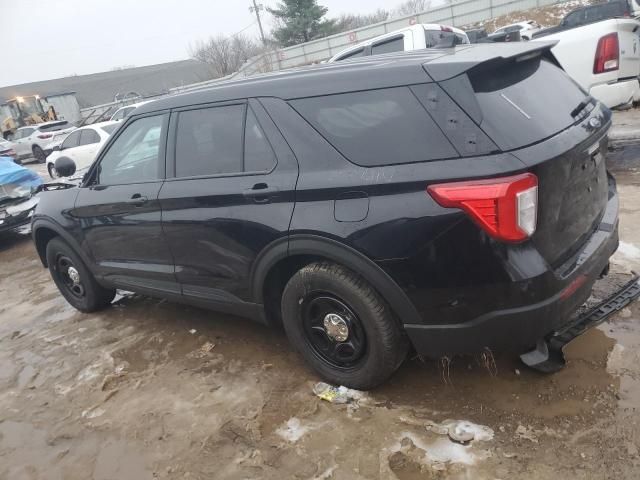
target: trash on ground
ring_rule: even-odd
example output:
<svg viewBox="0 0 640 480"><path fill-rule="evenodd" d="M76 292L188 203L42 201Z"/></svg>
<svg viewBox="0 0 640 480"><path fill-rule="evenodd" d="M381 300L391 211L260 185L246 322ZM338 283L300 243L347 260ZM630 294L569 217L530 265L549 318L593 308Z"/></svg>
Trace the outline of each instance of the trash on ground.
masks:
<svg viewBox="0 0 640 480"><path fill-rule="evenodd" d="M190 334L194 334L198 331L195 329L190 329L189 332Z"/></svg>
<svg viewBox="0 0 640 480"><path fill-rule="evenodd" d="M313 390L314 394L320 398L331 403L338 404L344 404L364 399L367 395L365 393L342 386L336 387L330 385L324 382L319 382L314 385Z"/></svg>

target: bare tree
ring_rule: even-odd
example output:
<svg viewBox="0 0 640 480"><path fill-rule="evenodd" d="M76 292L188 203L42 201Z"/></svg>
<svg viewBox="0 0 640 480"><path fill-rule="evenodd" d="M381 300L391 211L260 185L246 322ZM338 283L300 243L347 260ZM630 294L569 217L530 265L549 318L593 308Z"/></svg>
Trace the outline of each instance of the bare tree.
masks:
<svg viewBox="0 0 640 480"><path fill-rule="evenodd" d="M219 35L204 41L198 41L196 44L189 47L189 53L191 57L206 64L210 67L213 74L217 77L222 77L230 74L238 70L243 63L250 58L262 52L263 48L259 43L252 39L241 35L237 35L229 37L223 35Z"/></svg>
<svg viewBox="0 0 640 480"><path fill-rule="evenodd" d="M432 1L430 0L407 0L399 5L394 9L392 11L392 17L398 17L405 16L420 13L430 8Z"/></svg>
<svg viewBox="0 0 640 480"><path fill-rule="evenodd" d="M389 18L389 12L383 9L379 9L374 12L369 14L341 14L335 21L336 32L342 32L366 26L384 21Z"/></svg>

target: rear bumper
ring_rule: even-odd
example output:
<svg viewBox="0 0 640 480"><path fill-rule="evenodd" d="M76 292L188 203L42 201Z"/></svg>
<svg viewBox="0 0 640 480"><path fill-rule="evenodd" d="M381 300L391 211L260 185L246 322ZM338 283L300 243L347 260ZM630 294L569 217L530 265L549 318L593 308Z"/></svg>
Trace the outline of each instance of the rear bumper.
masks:
<svg viewBox="0 0 640 480"><path fill-rule="evenodd" d="M600 101L610 108L626 104L632 101L640 100L640 84L637 78L613 83L598 85L591 88L589 92L592 96Z"/></svg>
<svg viewBox="0 0 640 480"><path fill-rule="evenodd" d="M487 348L496 351L512 351L520 353L533 347L539 339L549 334L567 322L569 318L589 297L594 283L607 266L610 257L618 247L618 198L616 193L609 201L601 222L595 231L579 251L567 262L555 271L550 270L542 275L538 280L531 279L532 285L536 282L548 284L543 278L554 277L562 287L544 300L531 304L489 312L466 322L452 324L430 325L405 324L405 329L418 354L430 357L438 357L458 354L479 352Z"/></svg>

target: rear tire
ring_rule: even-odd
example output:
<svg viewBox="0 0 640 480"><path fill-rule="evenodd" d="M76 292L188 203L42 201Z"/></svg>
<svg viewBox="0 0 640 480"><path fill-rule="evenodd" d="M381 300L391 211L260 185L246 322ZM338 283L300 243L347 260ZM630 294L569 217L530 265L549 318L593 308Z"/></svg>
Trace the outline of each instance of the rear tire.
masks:
<svg viewBox="0 0 640 480"><path fill-rule="evenodd" d="M389 307L377 292L360 276L342 266L326 262L309 264L293 275L285 287L282 298L282 312L284 328L291 343L319 375L331 383L358 389L369 389L379 385L389 378L406 358L409 342L399 323Z"/></svg>
<svg viewBox="0 0 640 480"><path fill-rule="evenodd" d="M44 151L40 146L36 145L34 145L32 149L33 155L37 162L42 164L46 162L46 156Z"/></svg>
<svg viewBox="0 0 640 480"><path fill-rule="evenodd" d="M115 290L102 287L97 282L82 260L70 246L60 238L56 237L49 241L46 248L46 257L49 270L53 279L61 293L71 305L82 312L89 313L103 309L109 305L115 296Z"/></svg>

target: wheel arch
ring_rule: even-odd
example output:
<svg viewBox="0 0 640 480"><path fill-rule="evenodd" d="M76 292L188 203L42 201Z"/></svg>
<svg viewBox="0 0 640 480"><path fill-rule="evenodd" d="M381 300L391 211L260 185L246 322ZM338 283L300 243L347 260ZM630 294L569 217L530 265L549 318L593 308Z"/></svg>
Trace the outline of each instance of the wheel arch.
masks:
<svg viewBox="0 0 640 480"><path fill-rule="evenodd" d="M279 298L289 278L303 266L316 261L331 261L342 265L360 275L375 288L390 306L402 324L420 324L424 322L407 296L392 278L374 262L358 251L336 240L316 235L295 235L275 242L265 249L255 263L252 273L252 294L254 302L264 304L268 319L273 322L273 316L279 314L279 304L274 312L273 297Z"/></svg>
<svg viewBox="0 0 640 480"><path fill-rule="evenodd" d="M32 235L38 255L44 267L48 267L46 259L46 247L50 240L56 237L60 237L71 246L74 250L81 258L88 268L90 268L91 262L76 240L60 226L53 222L45 219L36 219L32 225Z"/></svg>

